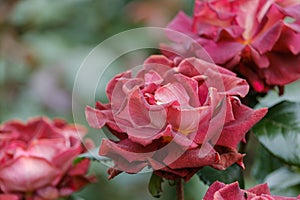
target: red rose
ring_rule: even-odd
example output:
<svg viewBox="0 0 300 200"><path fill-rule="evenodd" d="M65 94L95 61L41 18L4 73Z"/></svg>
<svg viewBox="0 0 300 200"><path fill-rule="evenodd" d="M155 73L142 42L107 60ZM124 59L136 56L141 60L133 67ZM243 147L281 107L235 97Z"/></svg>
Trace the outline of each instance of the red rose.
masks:
<svg viewBox="0 0 300 200"><path fill-rule="evenodd" d="M100 148L100 155L112 158L115 163L115 169L129 173L137 173L146 167L151 167L157 174L170 179L181 177L188 181L202 166L211 166L217 169L224 169L236 162L242 166L243 155L237 152L237 146L249 129L266 114L267 109L254 110L242 104L237 96L244 97L247 93L249 88L246 81L236 77L234 73L208 62L194 58L184 59L177 64L162 55L149 57L145 62L143 68L139 70L136 76L128 71L114 77L107 86L107 95L110 102L106 104L97 103L96 108L86 107L86 119L93 128L102 128L105 124L118 139L117 141L104 139ZM111 178L117 174L117 170L109 170Z"/></svg>
<svg viewBox="0 0 300 200"><path fill-rule="evenodd" d="M261 184L247 190L243 190L239 188L238 182L235 182L227 185L223 183L217 181L210 186L203 199L204 200L257 200L296 200L300 198L300 196L294 198L290 197L286 197L276 196L271 195L270 191L267 185L268 184Z"/></svg>
<svg viewBox="0 0 300 200"><path fill-rule="evenodd" d="M226 1L212 0L208 1L196 0L194 14L192 19L181 12L177 16L168 26L168 28L187 34L203 47L213 59L215 63L237 72L247 79L247 80L257 92L265 92L277 85L281 88L285 85L300 78L300 15L299 13L300 5L299 1L267 0L224 0ZM178 42L183 42L177 39L173 37Z"/></svg>
<svg viewBox="0 0 300 200"><path fill-rule="evenodd" d="M81 142L81 137L86 133L84 128L66 124L63 120L58 120L51 121L45 118L35 118L24 124L18 121L9 121L0 126L0 199L10 198L11 199L22 199L26 197L34 200L39 199L46 199L48 200L70 195L91 181L84 175L88 172L89 163L89 159L82 159L78 164L73 164L74 159L81 153L85 151Z"/></svg>

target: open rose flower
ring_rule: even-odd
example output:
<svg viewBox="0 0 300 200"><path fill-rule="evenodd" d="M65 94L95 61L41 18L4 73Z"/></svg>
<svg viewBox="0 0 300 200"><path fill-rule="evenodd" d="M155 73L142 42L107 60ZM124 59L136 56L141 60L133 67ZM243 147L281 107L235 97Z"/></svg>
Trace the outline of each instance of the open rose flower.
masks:
<svg viewBox="0 0 300 200"><path fill-rule="evenodd" d="M168 28L187 34L191 37L206 50L216 64L223 66L240 74L247 79L255 91L263 93L277 85L282 92L283 86L300 78L300 2L296 0L285 1L283 0L226 0L222 1L216 0L196 0L193 19L181 12L176 17L168 26ZM178 38L173 37L172 40L182 43Z"/></svg>
<svg viewBox="0 0 300 200"><path fill-rule="evenodd" d="M0 199L22 200L23 199L42 200L53 200L70 195L74 192L80 189L93 179L86 176L89 166L89 159L84 159L75 164L73 163L75 158L81 153L85 151L80 139L85 133L84 127L76 127L73 125L68 125L65 121L56 119L52 121L46 118L36 118L31 120L26 124L13 120L0 125Z"/></svg>
<svg viewBox="0 0 300 200"><path fill-rule="evenodd" d="M256 200L299 200L300 196L294 198L290 197L286 197L276 196L271 195L270 191L267 185L268 184L261 184L247 190L240 189L238 183L239 182L235 182L227 185L223 183L217 181L211 185L204 197L203 200Z"/></svg>
<svg viewBox="0 0 300 200"><path fill-rule="evenodd" d="M107 87L107 95L110 102L106 104L96 103L96 108L86 107L86 119L93 128L102 128L105 124L118 139L117 141L104 139L100 148L100 155L112 158L115 163L115 167L109 170L110 179L122 171L129 173L137 173L146 167L151 167L157 175L170 179L183 178L187 181L203 166L209 166L222 170L236 162L242 166L243 155L237 152L237 146L249 129L266 114L267 109L254 110L240 103L238 96L243 97L247 94L249 87L246 81L236 77L234 73L208 62L194 58L183 59L177 65L171 60L161 55L154 55L147 59L142 68L138 71L136 76L129 71L117 75L110 81Z"/></svg>

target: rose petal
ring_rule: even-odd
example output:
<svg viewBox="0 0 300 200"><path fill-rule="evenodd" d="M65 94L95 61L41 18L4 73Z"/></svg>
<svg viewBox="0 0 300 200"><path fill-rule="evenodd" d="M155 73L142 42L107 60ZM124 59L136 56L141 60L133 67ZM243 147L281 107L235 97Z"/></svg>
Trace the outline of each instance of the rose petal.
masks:
<svg viewBox="0 0 300 200"><path fill-rule="evenodd" d="M208 115L212 112L210 112L210 107L206 106L201 107L188 109L181 109L177 107L170 107L168 111L168 123L170 123L176 131L186 136L192 133L196 133L199 128L201 122L205 119L207 119Z"/></svg>
<svg viewBox="0 0 300 200"><path fill-rule="evenodd" d="M248 92L249 87L246 81L242 79L235 77L235 74L225 69L204 61L198 59L192 58L191 58L184 60L179 66L179 72L187 75L194 76L198 75L199 74L209 77L206 82L207 86L208 87L212 87L216 88L219 92L223 92L230 95L238 95L242 97L244 97Z"/></svg>
<svg viewBox="0 0 300 200"><path fill-rule="evenodd" d="M0 200L21 200L21 199L18 195L12 194L0 194Z"/></svg>
<svg viewBox="0 0 300 200"><path fill-rule="evenodd" d="M235 119L235 120L232 121L225 124L221 134L220 135L217 144L228 147L229 148L236 148L238 144L244 137L248 130L260 120L264 117L267 112L267 109L265 108L254 110L244 105L233 99L232 100L232 108Z"/></svg>
<svg viewBox="0 0 300 200"><path fill-rule="evenodd" d="M188 77L181 74L175 74L174 76L179 83L184 87L184 89L187 93L189 97L189 105L193 106L191 107L196 107L200 106L199 102L198 91L198 84L201 84L201 82L204 82L203 77L198 76L191 78ZM196 78L203 78L202 80Z"/></svg>
<svg viewBox="0 0 300 200"><path fill-rule="evenodd" d="M234 182L234 183L227 185L221 189L216 192L215 191L214 198L217 199L235 199L243 199L244 197L244 192L241 191L239 187L238 182Z"/></svg>
<svg viewBox="0 0 300 200"><path fill-rule="evenodd" d="M121 97L123 95L122 90L122 86L121 84L117 84L119 83L119 79L124 78L129 78L131 77L131 73L128 71L123 73L122 73L114 77L108 84L106 90L107 95L109 99L110 100L111 100L113 95L118 95L118 97ZM114 93L115 90L119 92ZM116 99L118 99L117 97Z"/></svg>
<svg viewBox="0 0 300 200"><path fill-rule="evenodd" d="M274 51L278 51L286 53L292 52L295 56L296 55L300 53L300 32L295 30L291 27L288 25L284 25L284 26L279 39L278 40L276 44L273 48Z"/></svg>
<svg viewBox="0 0 300 200"><path fill-rule="evenodd" d="M85 110L85 115L88 122L91 127L98 129L102 128L107 122L108 120L107 115L106 117L105 111L100 110L92 108L93 107L87 106Z"/></svg>
<svg viewBox="0 0 300 200"><path fill-rule="evenodd" d="M268 55L270 62L271 67L270 67L266 70L263 71L267 84L272 85L277 85L282 86L292 82L293 81L297 80L300 76L300 68L298 67L300 62L300 55L295 56L291 54L277 53L273 52L275 53L269 53Z"/></svg>
<svg viewBox="0 0 300 200"><path fill-rule="evenodd" d="M266 183L264 184L260 184L247 190L248 191L254 194L259 195L266 194L271 195L270 191L267 184Z"/></svg>
<svg viewBox="0 0 300 200"><path fill-rule="evenodd" d="M59 197L59 193L57 189L57 188L49 186L49 187L42 188L38 190L37 189L37 194L41 197L45 199L57 199Z"/></svg>
<svg viewBox="0 0 300 200"><path fill-rule="evenodd" d="M115 143L109 140L105 139L103 139L100 147L99 154L103 156L107 156L113 158L114 160L118 160L122 158L127 160L128 162L139 161L145 161L150 157L154 155L157 145L152 145L147 148L139 144L135 143L128 139L123 140L117 143Z"/></svg>
<svg viewBox="0 0 300 200"><path fill-rule="evenodd" d="M263 33L252 42L251 46L252 46L261 54L263 54L271 50L272 50L273 47L278 40L280 36L282 29L282 23L280 22L278 22L268 29L267 31Z"/></svg>
<svg viewBox="0 0 300 200"><path fill-rule="evenodd" d="M225 184L218 181L215 182L210 186L205 195L203 199L204 200L213 200L214 198L214 194L219 190L224 187L225 187Z"/></svg>
<svg viewBox="0 0 300 200"><path fill-rule="evenodd" d="M211 164L212 167L219 170L224 170L233 164L236 163L242 167L244 170L243 158L245 155L238 153L237 150L228 148L226 147L216 145L215 147L214 145L214 149L218 152L219 156L218 162L214 163Z"/></svg>
<svg viewBox="0 0 300 200"><path fill-rule="evenodd" d="M192 19L184 13L183 12L179 12L175 17L166 27L172 31L167 31L167 35L170 40L180 43L186 40L186 37L195 38L196 38L197 35L192 31ZM185 33L187 36L183 36ZM183 34L179 34L182 33L184 33Z"/></svg>
<svg viewBox="0 0 300 200"><path fill-rule="evenodd" d="M78 163L73 166L72 167L68 172L69 175L74 176L85 175L88 171L90 163L90 160L88 159L84 159L82 160Z"/></svg>
<svg viewBox="0 0 300 200"><path fill-rule="evenodd" d="M156 91L154 96L158 104L169 104L174 102L178 102L182 107L188 106L190 98L184 87L181 84L177 83L168 83L168 84L162 87L161 87L157 90Z"/></svg>
<svg viewBox="0 0 300 200"><path fill-rule="evenodd" d="M50 183L54 183L62 176L61 171L46 160L41 158L27 157L20 157L13 162L9 165L3 166L0 170L0 186L2 190L6 192L11 191L23 191L21 192L29 191L33 191L38 188L42 187ZM44 175L47 174L47 176Z"/></svg>

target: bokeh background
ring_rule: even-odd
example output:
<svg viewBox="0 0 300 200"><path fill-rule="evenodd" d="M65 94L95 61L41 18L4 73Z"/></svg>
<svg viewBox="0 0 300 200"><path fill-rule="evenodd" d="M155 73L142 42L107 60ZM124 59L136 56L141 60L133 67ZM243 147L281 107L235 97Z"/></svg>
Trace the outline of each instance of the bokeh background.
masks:
<svg viewBox="0 0 300 200"><path fill-rule="evenodd" d="M66 119L69 123L74 123L74 117L72 111L72 102L76 110L76 105L92 105L95 100L106 101L105 88L109 79L119 72L124 71L133 63L142 62L142 60L155 51L150 49L139 52L134 57L130 56L115 62L109 67L109 71L102 78L97 87L96 98L91 101L87 91L94 87L88 79L80 83L83 89L77 90L76 97L72 99L72 94L76 75L85 58L93 48L103 41L123 31L139 27L165 27L170 20L181 10L191 15L193 7L194 0L60 0L0 0L0 123L12 119L28 120L30 118L43 115L52 118L58 117ZM147 173L135 175L122 174L110 181L107 180L107 166L94 161L89 172L98 176L98 182L90 185L72 196L71 199L80 200L104 200L108 199L119 200L123 199L138 200L148 200L155 199L149 194L147 186L151 174ZM253 149L248 149L245 161L247 168L244 172L247 188L264 180L265 175L282 166L279 162L265 163L265 161L270 155L258 144L256 140L252 139L249 146ZM200 200L207 188L195 175L190 182L185 185L186 200ZM99 131L89 128L83 112L75 121L88 127L88 137L93 139L96 144L100 143L101 138L105 137L105 131ZM175 200L175 187L170 183L165 182L163 186L164 193L160 199L165 200ZM122 48L122 45L132 45L127 41L123 41L116 46L108 47L104 53L108 55L116 48ZM269 103L278 94L272 93L269 100L264 100ZM295 193L282 193L293 195L299 191L300 185L296 185ZM101 63L101 58L92 60L92 62Z"/></svg>

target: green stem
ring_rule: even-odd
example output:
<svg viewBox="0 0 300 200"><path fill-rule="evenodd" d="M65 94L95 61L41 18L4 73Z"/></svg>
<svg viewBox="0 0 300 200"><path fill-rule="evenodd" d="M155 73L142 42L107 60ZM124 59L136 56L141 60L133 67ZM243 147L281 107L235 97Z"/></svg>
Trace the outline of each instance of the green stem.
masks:
<svg viewBox="0 0 300 200"><path fill-rule="evenodd" d="M183 181L180 177L177 181L176 186L176 190L177 200L184 200L184 190Z"/></svg>

